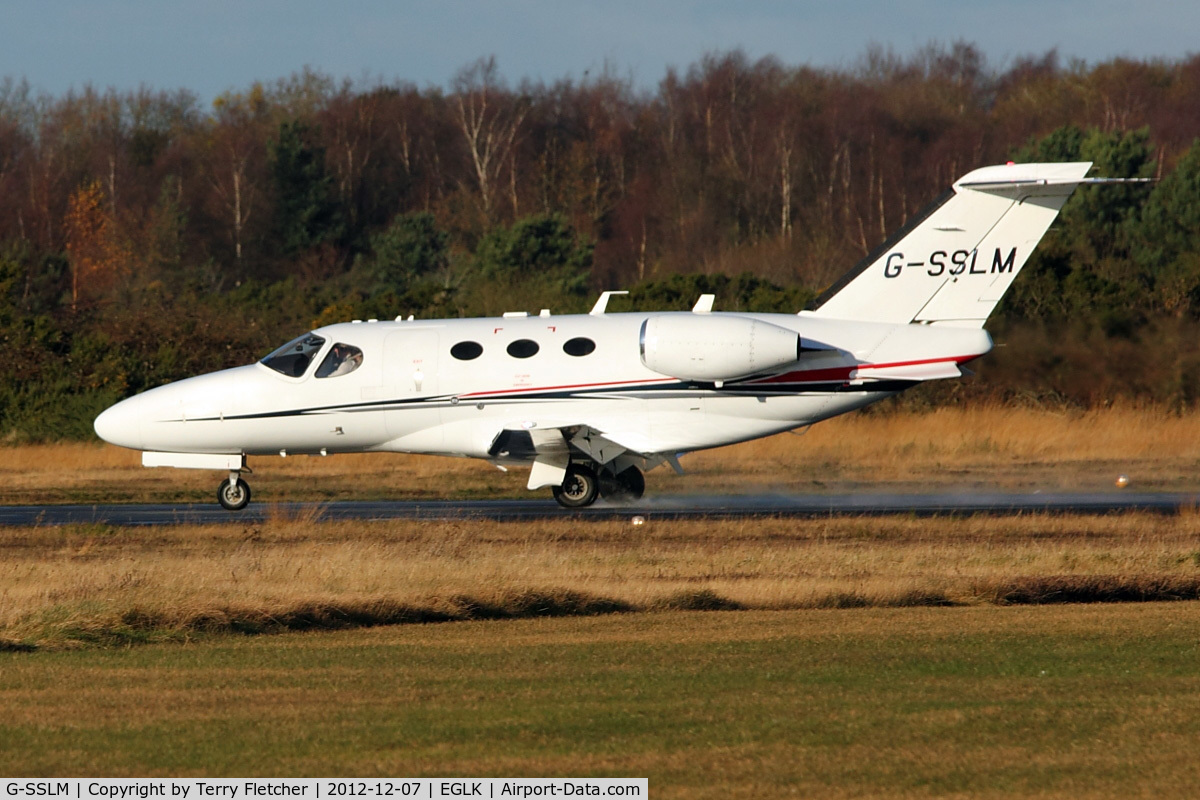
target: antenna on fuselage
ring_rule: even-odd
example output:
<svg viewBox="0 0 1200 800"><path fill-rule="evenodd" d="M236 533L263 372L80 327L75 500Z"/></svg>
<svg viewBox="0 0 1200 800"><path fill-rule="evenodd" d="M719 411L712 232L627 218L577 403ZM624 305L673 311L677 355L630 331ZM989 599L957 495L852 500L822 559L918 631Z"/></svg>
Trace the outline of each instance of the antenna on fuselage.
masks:
<svg viewBox="0 0 1200 800"><path fill-rule="evenodd" d="M602 292L595 304L589 313L591 315L602 315L606 313L606 309L610 298L615 295L626 295L630 293L626 290Z"/></svg>

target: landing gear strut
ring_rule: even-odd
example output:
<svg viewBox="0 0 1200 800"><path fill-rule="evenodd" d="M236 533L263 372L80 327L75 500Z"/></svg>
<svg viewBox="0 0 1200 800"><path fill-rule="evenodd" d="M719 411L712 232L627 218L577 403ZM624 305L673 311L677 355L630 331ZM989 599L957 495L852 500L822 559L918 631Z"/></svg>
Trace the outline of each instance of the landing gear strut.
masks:
<svg viewBox="0 0 1200 800"><path fill-rule="evenodd" d="M228 480L222 482L218 488L217 497L221 506L230 511L237 511L246 507L250 501L251 495L250 488L244 479L236 472L231 472Z"/></svg>

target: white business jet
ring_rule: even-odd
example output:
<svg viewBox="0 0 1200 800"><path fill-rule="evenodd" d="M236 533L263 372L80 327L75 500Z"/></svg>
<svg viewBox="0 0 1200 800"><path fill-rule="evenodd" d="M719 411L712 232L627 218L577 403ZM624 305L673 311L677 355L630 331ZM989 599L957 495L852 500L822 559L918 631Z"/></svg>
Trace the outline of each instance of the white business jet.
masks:
<svg viewBox="0 0 1200 800"><path fill-rule="evenodd" d="M716 313L712 295L703 295L690 312L606 313L609 291L584 315L509 313L500 318L350 322L320 327L286 344L257 363L195 377L147 391L106 409L94 423L103 440L143 452L144 466L221 470L218 501L231 511L246 507L251 491L243 478L249 456L367 452L402 452L481 458L501 467L530 464L528 489L550 487L557 502L569 508L588 506L598 498L639 498L644 490L643 472L665 463L680 472L680 455L792 430L868 405L924 381L962 376L962 365L989 352L993 343L982 327L1077 184L1108 181L1083 178L1091 163L993 165L969 173L819 298L814 309L792 314Z"/></svg>

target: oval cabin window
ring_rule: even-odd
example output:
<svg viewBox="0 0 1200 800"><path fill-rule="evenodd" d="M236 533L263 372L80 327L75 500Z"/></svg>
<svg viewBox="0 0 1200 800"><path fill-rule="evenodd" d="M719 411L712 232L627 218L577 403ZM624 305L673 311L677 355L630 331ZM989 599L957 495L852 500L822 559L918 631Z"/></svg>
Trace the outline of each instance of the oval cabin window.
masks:
<svg viewBox="0 0 1200 800"><path fill-rule="evenodd" d="M571 339L564 343L563 348L564 352L572 356L579 357L589 355L594 351L596 346L594 341L585 337L577 337Z"/></svg>
<svg viewBox="0 0 1200 800"><path fill-rule="evenodd" d="M507 352L515 358L528 358L536 354L540 350L539 346L534 340L522 339L514 341L508 345Z"/></svg>
<svg viewBox="0 0 1200 800"><path fill-rule="evenodd" d="M473 341L464 341L456 344L451 348L450 352L453 357L459 360L470 361L482 355L483 349L479 343Z"/></svg>

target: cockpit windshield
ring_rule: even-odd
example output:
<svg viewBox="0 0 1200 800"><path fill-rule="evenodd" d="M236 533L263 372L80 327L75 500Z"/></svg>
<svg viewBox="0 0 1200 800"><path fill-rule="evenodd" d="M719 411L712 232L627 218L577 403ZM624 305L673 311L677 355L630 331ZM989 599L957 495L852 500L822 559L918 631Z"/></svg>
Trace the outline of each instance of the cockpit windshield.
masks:
<svg viewBox="0 0 1200 800"><path fill-rule="evenodd" d="M362 364L363 354L360 348L340 342L334 344L315 373L316 378L338 377L354 371Z"/></svg>
<svg viewBox="0 0 1200 800"><path fill-rule="evenodd" d="M261 363L282 374L291 377L300 377L304 375L316 353L325 345L325 339L310 332L286 344L262 359Z"/></svg>

